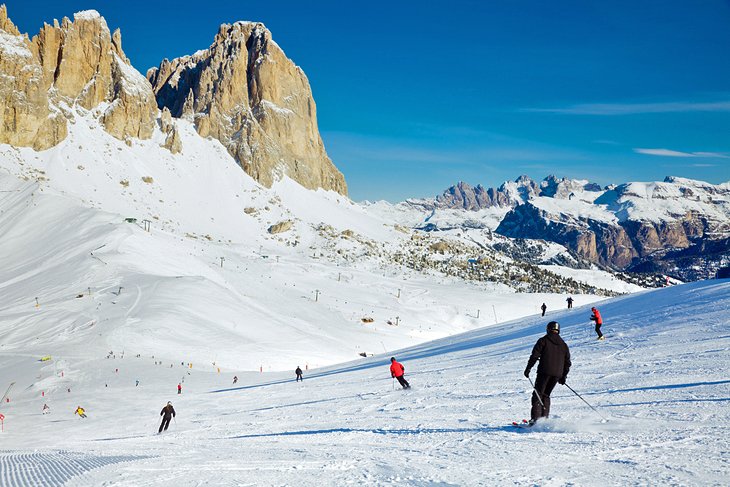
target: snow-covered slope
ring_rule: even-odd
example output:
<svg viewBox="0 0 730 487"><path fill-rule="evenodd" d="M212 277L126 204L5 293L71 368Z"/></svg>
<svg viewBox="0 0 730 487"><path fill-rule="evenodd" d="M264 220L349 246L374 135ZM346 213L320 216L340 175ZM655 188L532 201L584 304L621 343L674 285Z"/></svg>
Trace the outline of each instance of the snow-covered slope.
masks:
<svg viewBox="0 0 730 487"><path fill-rule="evenodd" d="M688 284L614 299L601 304L607 341L595 342L587 306L555 312L428 343L397 352L413 388L408 391L394 390L387 368L389 354L305 372L305 382L296 384L292 373L249 373L227 369L218 373L214 365L164 360L114 351L114 357L72 355L45 362L22 350L0 350L0 376L17 382L0 410L5 416L0 469L1 485L169 485L500 485L724 485L730 470L726 455L730 409L728 405L730 337L726 314L730 304L729 280ZM514 428L510 423L528 415L530 384L521 376L530 351L549 318L559 320L574 361L567 383L599 411L594 412L567 388L558 385L553 395L551 418L528 430ZM157 437L158 411L170 399L178 413L168 432ZM162 355L178 354L173 345L161 340L157 347ZM85 407L89 418L81 419L72 414L77 405ZM40 415L44 402L51 406L51 414ZM176 396L175 387L182 378L183 394Z"/></svg>
<svg viewBox="0 0 730 487"><path fill-rule="evenodd" d="M317 366L349 360L354 357L402 347L536 312L543 301L552 309L563 305L565 296L548 294L517 295L505 285L486 282L465 283L461 279L411 270L384 258L410 242L410 234L386 215L355 203L334 192L307 190L286 178L265 189L246 175L217 141L199 137L190 123L176 119L184 152L176 155L161 147L166 135L157 128L151 140L123 142L108 135L96 121L100 112L86 112L76 107L77 115L65 141L44 152L0 145L0 287L0 309L6 311L0 329L5 348L36 354L97 356L111 349L159 356L161 342L177 352L165 359L210 363L247 370L289 368L294 361ZM266 229L279 222L291 222L291 230L271 235ZM639 289L605 279L609 289L625 292ZM584 274L582 281L592 281L593 274ZM602 298L585 295L584 302Z"/></svg>
<svg viewBox="0 0 730 487"><path fill-rule="evenodd" d="M4 349L39 355L96 357L111 349L201 363L216 362L224 367L251 370L287 370L293 362L319 366L398 348L536 312L543 301L553 308L563 305L565 296L545 294L517 295L508 287L491 283L465 283L459 279L409 270L376 256L399 249L410 237L388 219L333 192L309 191L286 178L269 189L259 186L239 168L217 141L200 138L188 122L178 121L184 153L175 155L160 146L165 136L158 130L150 141L121 142L100 129L94 113L80 112L65 141L44 153L1 145L0 206L0 307L4 312L0 330ZM283 220L293 224L290 231L273 235L266 229ZM586 302L601 298L584 296Z"/></svg>

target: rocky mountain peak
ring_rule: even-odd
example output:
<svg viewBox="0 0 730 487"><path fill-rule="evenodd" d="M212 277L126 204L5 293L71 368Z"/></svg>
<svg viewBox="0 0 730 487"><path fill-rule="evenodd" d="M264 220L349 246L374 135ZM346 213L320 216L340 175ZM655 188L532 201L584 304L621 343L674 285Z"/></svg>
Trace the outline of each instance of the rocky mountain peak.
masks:
<svg viewBox="0 0 730 487"><path fill-rule="evenodd" d="M266 186L270 186L278 178L285 174L309 189L322 188L347 194L345 179L328 158L317 127L316 108L308 80L303 71L290 60L273 40L270 31L260 22L236 22L221 25L210 47L192 55L164 61L158 67L148 70L147 77L153 87L159 108L167 107L173 117L188 117L193 120L200 136L210 136L220 140L247 173Z"/></svg>
<svg viewBox="0 0 730 487"><path fill-rule="evenodd" d="M122 139L129 137L149 138L153 130L157 111L153 93L149 84L130 64L121 47L121 35L118 30L112 35L105 20L94 9L76 13L73 22L65 17L61 23L45 24L29 42L27 34L22 36L8 17L6 9L3 5L0 9L0 51L0 72L2 79L0 86L0 98L7 109L1 114L0 141L18 146L30 146L38 150L54 146L66 137L68 119L74 116L66 107L79 107L91 111L104 103L108 105L99 115L106 130L115 137Z"/></svg>
<svg viewBox="0 0 730 487"><path fill-rule="evenodd" d="M12 35L17 36L21 35L19 31L12 21L8 18L6 5L2 4L0 7L0 29L6 33Z"/></svg>

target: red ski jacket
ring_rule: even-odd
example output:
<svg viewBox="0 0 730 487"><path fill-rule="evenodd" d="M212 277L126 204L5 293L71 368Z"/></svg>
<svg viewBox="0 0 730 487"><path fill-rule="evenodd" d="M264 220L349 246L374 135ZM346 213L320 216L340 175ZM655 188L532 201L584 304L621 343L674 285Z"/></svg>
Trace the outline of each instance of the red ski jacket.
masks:
<svg viewBox="0 0 730 487"><path fill-rule="evenodd" d="M602 325L602 318L599 311L595 308L592 309L593 315L590 319L596 323L598 325Z"/></svg>
<svg viewBox="0 0 730 487"><path fill-rule="evenodd" d="M391 364L390 369L392 377L400 377L404 375L404 368L402 364L394 360Z"/></svg>

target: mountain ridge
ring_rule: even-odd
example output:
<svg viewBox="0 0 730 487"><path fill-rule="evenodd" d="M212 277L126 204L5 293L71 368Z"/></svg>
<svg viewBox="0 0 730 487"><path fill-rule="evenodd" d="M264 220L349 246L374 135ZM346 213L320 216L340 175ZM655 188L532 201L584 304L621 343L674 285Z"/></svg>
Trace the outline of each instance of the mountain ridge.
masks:
<svg viewBox="0 0 730 487"><path fill-rule="evenodd" d="M730 182L715 184L668 175L662 182L632 182L602 187L589 181L555 177L551 175L537 183L525 175L492 189L459 182L434 198L406 200L404 204L431 213L442 211L463 212L463 220L474 221L474 213L482 211L497 212L498 225L491 227L496 233L516 239L539 239L561 244L588 261L620 270L667 273L689 280L711 277L720 269L730 264L730 246L726 243L730 233ZM716 249L704 258L702 248ZM696 272L696 266L707 267L704 271Z"/></svg>

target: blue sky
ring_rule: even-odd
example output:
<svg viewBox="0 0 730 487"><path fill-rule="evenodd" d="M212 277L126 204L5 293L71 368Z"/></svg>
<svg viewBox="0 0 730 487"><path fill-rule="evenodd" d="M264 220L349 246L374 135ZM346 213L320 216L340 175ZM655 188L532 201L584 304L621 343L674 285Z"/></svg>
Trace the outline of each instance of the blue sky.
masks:
<svg viewBox="0 0 730 487"><path fill-rule="evenodd" d="M111 28L121 27L125 52L141 72L161 61L209 47L219 24L242 20L263 21L288 55L307 72L317 102L319 126L329 154L346 177L352 199L387 199L395 202L410 197L433 196L458 181L491 186L526 173L537 180L549 174L587 179L603 184L636 180L660 180L670 174L718 183L730 180L730 4L722 0L683 1L488 1L454 0L447 2L404 0L395 2L295 1L265 2L239 1L174 2L6 0L10 18L25 32L35 35L43 22L72 15L75 11L93 8L105 16Z"/></svg>

